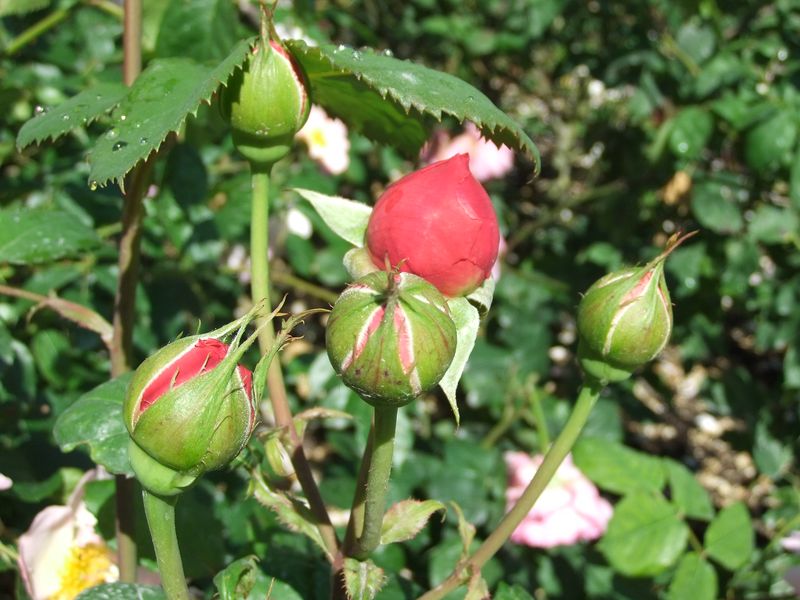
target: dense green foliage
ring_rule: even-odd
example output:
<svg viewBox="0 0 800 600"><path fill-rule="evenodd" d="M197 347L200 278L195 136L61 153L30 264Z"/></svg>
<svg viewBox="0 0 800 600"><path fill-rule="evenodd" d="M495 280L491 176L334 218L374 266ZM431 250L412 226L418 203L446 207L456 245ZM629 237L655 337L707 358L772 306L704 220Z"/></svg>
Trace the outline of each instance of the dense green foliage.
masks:
<svg viewBox="0 0 800 600"><path fill-rule="evenodd" d="M373 558L389 578L379 598L412 598L446 578L464 550L455 502L482 539L495 527L505 509L504 450L540 451L532 398L540 400L552 434L563 426L580 380L575 353L575 309L581 292L608 270L651 259L670 234L680 229L701 231L671 256L665 268L674 306L674 333L662 357L624 383L606 389L573 455L575 462L615 505L615 515L603 540L544 551L508 544L482 571L497 600L533 597L620 599L785 597L791 590L782 575L800 559L783 551L779 541L799 525L800 493L795 472L800 395L800 1L606 3L557 0L301 1L279 12L277 22L300 27L317 42L371 47L455 75L477 87L521 127L499 123L502 138L519 150L512 174L487 183L507 241L502 276L459 388L460 426L456 428L445 396L433 394L400 411L390 502L413 497L446 503L446 520L435 517L414 539L382 547ZM45 505L62 504L93 458L118 473L127 470L111 439L124 433L91 427L124 392L119 382L109 383L109 359L103 336L113 311L122 198L116 186L88 185L118 179L165 137L147 197L134 345L137 362L176 337L224 324L246 305L250 183L247 164L236 154L212 92L236 64L235 44L255 33L254 12L226 0L144 2L144 66L186 61L196 96L177 118L163 104L152 110L164 118L138 152L136 124L103 98L119 93L122 22L115 4L100 2L16 2L0 2L0 325L0 471L15 483L0 495L0 596L22 591L13 558L16 539ZM299 533L262 490L249 495L250 470L262 468L275 478L264 435L255 438L232 470L211 474L185 495L178 523L187 576L210 597L215 587L232 599L253 555L259 558L252 597L262 597L275 576L275 598L326 598L329 567L315 542ZM292 188L305 188L373 203L386 183L418 166L414 156L438 108L411 107L416 118L394 148L371 140L369 124L351 132L350 168L340 176L325 175L301 145L274 170L272 219L273 285L292 311L330 306L349 278L341 262L349 247ZM340 512L349 508L372 413L336 376L324 352L324 328L312 317L282 358L294 412L320 406L331 410L308 422L306 435L324 500ZM42 111L86 120L52 143L34 129L17 149L22 124ZM113 480L90 483L86 498L104 537L113 540ZM86 89L101 90L85 114L54 111ZM307 238L286 226L289 211L300 210L314 225ZM36 38L23 39L28 28L60 10L63 18ZM93 309L90 331L75 324L88 319L54 297ZM140 514L141 554L151 567L154 555ZM366 92L350 81L321 90L330 95ZM456 130L461 111L445 111L444 126ZM534 179L534 153L526 134L541 152L541 174ZM376 116L379 124L403 114L395 106ZM115 128L124 127L128 147L116 148ZM306 49L322 65L322 52Z"/></svg>

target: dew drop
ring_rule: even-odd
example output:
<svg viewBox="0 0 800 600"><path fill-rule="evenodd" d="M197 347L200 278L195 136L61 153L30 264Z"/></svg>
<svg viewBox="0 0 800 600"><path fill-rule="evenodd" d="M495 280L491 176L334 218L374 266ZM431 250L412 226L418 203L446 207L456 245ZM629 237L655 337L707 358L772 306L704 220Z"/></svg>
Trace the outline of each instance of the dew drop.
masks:
<svg viewBox="0 0 800 600"><path fill-rule="evenodd" d="M466 100L468 102L474 102L475 100L474 96L470 95L469 95Z"/></svg>
<svg viewBox="0 0 800 600"><path fill-rule="evenodd" d="M355 50L352 52L352 56L353 60L360 61L362 57L361 52L357 51L359 50Z"/></svg>
<svg viewBox="0 0 800 600"><path fill-rule="evenodd" d="M66 114L65 113L62 117L62 120L65 121L69 121L70 119L70 115Z"/></svg>
<svg viewBox="0 0 800 600"><path fill-rule="evenodd" d="M103 96L101 94L97 94L96 96L96 100L102 100Z"/></svg>
<svg viewBox="0 0 800 600"><path fill-rule="evenodd" d="M128 145L127 142L121 141L118 142L113 145L112 150L112 151L116 152L125 147Z"/></svg>
<svg viewBox="0 0 800 600"><path fill-rule="evenodd" d="M139 141L140 145L147 145L148 143L148 139L145 137L141 137Z"/></svg>
<svg viewBox="0 0 800 600"><path fill-rule="evenodd" d="M106 138L110 140L116 139L118 136L118 132L114 129L110 129L105 135Z"/></svg>
<svg viewBox="0 0 800 600"><path fill-rule="evenodd" d="M41 115L45 113L46 109L40 105L37 105L34 110L35 115Z"/></svg>
<svg viewBox="0 0 800 600"><path fill-rule="evenodd" d="M393 57L394 55L392 50L390 49L386 49L383 51L383 55L389 57Z"/></svg>
<svg viewBox="0 0 800 600"><path fill-rule="evenodd" d="M123 115L120 116L120 120L123 121L125 121L127 118L127 116L123 114Z"/></svg>
<svg viewBox="0 0 800 600"><path fill-rule="evenodd" d="M682 154L686 153L689 149L688 143L684 142L680 142L677 147L677 150Z"/></svg>
<svg viewBox="0 0 800 600"><path fill-rule="evenodd" d="M94 180L90 182L89 186L91 191L93 191L97 190L98 186L98 185L97 181L94 181Z"/></svg>

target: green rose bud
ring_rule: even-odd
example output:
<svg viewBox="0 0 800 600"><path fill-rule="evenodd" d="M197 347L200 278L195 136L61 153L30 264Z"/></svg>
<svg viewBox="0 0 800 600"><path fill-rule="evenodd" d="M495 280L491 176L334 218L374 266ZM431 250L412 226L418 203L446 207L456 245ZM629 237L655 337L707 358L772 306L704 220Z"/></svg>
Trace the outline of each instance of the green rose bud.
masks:
<svg viewBox="0 0 800 600"><path fill-rule="evenodd" d="M294 137L306 122L310 109L307 77L301 67L287 49L275 41L266 42L262 39L254 49L246 65L232 77L222 95L221 110L232 126L234 143L239 151L252 163L270 165L288 154Z"/></svg>
<svg viewBox="0 0 800 600"><path fill-rule="evenodd" d="M132 466L143 486L152 492L162 495L178 493L205 472L225 466L242 450L255 426L256 414L250 371L237 364L253 337L240 346L239 338L251 316L209 334L184 338L169 344L144 361L135 372L127 391L123 411L125 423L131 437L129 452ZM239 334L230 346L220 340L238 326Z"/></svg>
<svg viewBox="0 0 800 600"><path fill-rule="evenodd" d="M440 381L452 361L456 347L456 330L445 299L435 287L423 279L410 273L382 272L369 273L346 288L334 306L327 325L327 351L335 370L342 376L344 383L356 391L369 403L375 406L394 407L405 405L432 388Z"/></svg>
<svg viewBox="0 0 800 600"><path fill-rule="evenodd" d="M592 285L580 302L577 320L579 337L578 360L585 373L604 382L620 381L628 378L636 368L645 364L657 356L668 342L672 329L672 307L663 271L666 258L679 245L693 233L682 237L672 236L664 252L644 266L627 268L608 274Z"/></svg>

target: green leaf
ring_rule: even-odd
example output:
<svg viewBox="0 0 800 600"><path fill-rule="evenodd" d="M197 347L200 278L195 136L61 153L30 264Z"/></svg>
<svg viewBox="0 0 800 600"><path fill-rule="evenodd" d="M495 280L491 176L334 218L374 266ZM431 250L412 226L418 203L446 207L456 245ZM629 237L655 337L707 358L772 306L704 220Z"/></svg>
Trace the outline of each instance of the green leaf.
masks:
<svg viewBox="0 0 800 600"><path fill-rule="evenodd" d="M11 15L19 15L43 9L49 6L52 2L52 0L0 0L0 17L5 17Z"/></svg>
<svg viewBox="0 0 800 600"><path fill-rule="evenodd" d="M614 569L627 576L650 576L659 574L674 564L685 548L689 533L688 527L680 518L677 508L665 500L661 495L642 491L636 491L626 496L615 506L614 513L607 530L600 544L600 548Z"/></svg>
<svg viewBox="0 0 800 600"><path fill-rule="evenodd" d="M386 579L383 570L375 565L371 560L361 562L351 558L346 558L344 568L344 577L346 589L348 596L351 600L373 600L384 584Z"/></svg>
<svg viewBox="0 0 800 600"><path fill-rule="evenodd" d="M134 475L129 464L127 451L129 435L123 421L122 408L124 398L131 375L127 374L102 384L82 396L64 411L57 420L53 431L56 442L64 452L69 452L82 444L88 445L92 460L114 474Z"/></svg>
<svg viewBox="0 0 800 600"><path fill-rule="evenodd" d="M214 577L213 581L219 595L219 600L240 600L248 597L256 583L258 574L257 557L251 555L247 557L237 560L229 565Z"/></svg>
<svg viewBox="0 0 800 600"><path fill-rule="evenodd" d="M696 63L700 64L713 55L715 43L715 36L713 30L709 27L699 26L691 22L682 26L679 30L676 37L676 41L679 47Z"/></svg>
<svg viewBox="0 0 800 600"><path fill-rule="evenodd" d="M763 204L756 209L749 225L748 232L755 240L768 244L781 244L790 241L800 228L800 219L795 211L790 208L784 208Z"/></svg>
<svg viewBox="0 0 800 600"><path fill-rule="evenodd" d="M433 119L440 121L444 115L449 115L461 122L468 120L476 124L487 138L525 153L534 160L536 173L540 163L538 149L516 122L500 110L482 93L457 77L369 50L356 50L342 46L309 47L302 41L292 40L289 45L309 76L315 101L369 138L395 147L408 156L416 157L429 135L428 127Z"/></svg>
<svg viewBox="0 0 800 600"><path fill-rule="evenodd" d="M793 151L797 137L797 124L795 111L783 110L762 121L750 130L745 139L745 157L748 164L755 170L759 172L766 172L776 169L789 157L789 153Z"/></svg>
<svg viewBox="0 0 800 600"><path fill-rule="evenodd" d="M306 189L294 188L296 192L310 203L326 224L341 238L357 247L363 247L368 223L372 208L363 203L336 196L330 196Z"/></svg>
<svg viewBox="0 0 800 600"><path fill-rule="evenodd" d="M420 501L412 499L408 499L394 504L385 514L382 526L381 539L381 544L388 544L413 539L425 526L432 514L438 511L446 511L445 505L439 501L433 500Z"/></svg>
<svg viewBox="0 0 800 600"><path fill-rule="evenodd" d="M467 299L478 309L480 317L484 317L489 312L492 303L496 285L494 278L490 276L484 281L482 285L467 296Z"/></svg>
<svg viewBox="0 0 800 600"><path fill-rule="evenodd" d="M110 584L104 584L88 589L77 596L76 600L166 600L166 596L160 587L125 583L112 583Z"/></svg>
<svg viewBox="0 0 800 600"><path fill-rule="evenodd" d="M660 491L665 484L665 473L661 460L643 453L635 451L623 445L597 438L581 438L573 449L573 458L576 465L586 476L603 489L620 494L624 494L639 490Z"/></svg>
<svg viewBox="0 0 800 600"><path fill-rule="evenodd" d="M456 395L458 385L476 341L480 322L479 311L464 297L447 300L451 315L457 331L457 345L453 360L439 384L446 396L453 412L457 425L460 421L460 418Z"/></svg>
<svg viewBox="0 0 800 600"><path fill-rule="evenodd" d="M66 101L32 118L22 126L17 137L17 147L21 149L33 143L40 143L48 138L54 140L72 130L86 125L113 108L124 98L128 91L127 87L121 83L99 83Z"/></svg>
<svg viewBox="0 0 800 600"><path fill-rule="evenodd" d="M791 446L782 443L773 436L765 422L761 419L756 425L753 457L759 472L772 479L776 479L786 472L791 464L793 457L793 452Z"/></svg>
<svg viewBox="0 0 800 600"><path fill-rule="evenodd" d="M705 520L709 520L713 517L714 511L711 499L708 493L696 479L691 471L679 463L671 460L665 460L664 464L667 470L672 501L687 517Z"/></svg>
<svg viewBox="0 0 800 600"><path fill-rule="evenodd" d="M715 183L705 182L697 185L692 195L692 202L691 206L694 216L701 225L715 232L724 234L735 233L742 229L744 222L741 212L729 188Z"/></svg>
<svg viewBox="0 0 800 600"><path fill-rule="evenodd" d="M101 242L95 231L71 213L43 208L28 209L24 208L0 210L0 263L25 264L37 264L77 255L86 250L97 246Z"/></svg>
<svg viewBox="0 0 800 600"><path fill-rule="evenodd" d="M667 600L685 600L689 598L693 600L716 600L718 587L716 571L704 558L695 553L687 553L682 558L675 573L668 589Z"/></svg>
<svg viewBox="0 0 800 600"><path fill-rule="evenodd" d="M721 510L711 523L705 534L704 545L707 555L731 571L745 565L749 560L754 548L754 535L753 526L750 515L745 505L741 502L736 502Z"/></svg>
<svg viewBox="0 0 800 600"><path fill-rule="evenodd" d="M800 211L800 151L796 151L792 161L790 172L790 198L795 209Z"/></svg>
<svg viewBox="0 0 800 600"><path fill-rule="evenodd" d="M237 26L238 18L236 7L230 0L194 0L187 2L173 0L166 6L159 27L155 47L155 53L159 58L174 57L185 57L201 61L218 61L223 59L238 40Z"/></svg>
<svg viewBox="0 0 800 600"><path fill-rule="evenodd" d="M523 587L518 584L512 586L502 581L498 586L494 596L493 595L494 600L535 600Z"/></svg>
<svg viewBox="0 0 800 600"><path fill-rule="evenodd" d="M678 157L690 159L697 158L706 146L713 129L713 119L709 111L696 107L690 107L682 110L674 117L670 133L669 142L672 152Z"/></svg>
<svg viewBox="0 0 800 600"><path fill-rule="evenodd" d="M90 179L93 185L105 185L110 179L122 184L124 176L139 162L158 149L169 134L179 131L189 114L195 115L202 101L208 103L221 84L225 84L234 71L241 67L249 50L250 40L241 40L222 63L209 66L189 59L171 58L152 61L146 70L139 76L114 114L112 128L98 140L88 156L91 168Z"/></svg>
<svg viewBox="0 0 800 600"><path fill-rule="evenodd" d="M280 522L292 531L304 534L317 544L327 555L328 551L318 529L315 525L316 521L307 505L285 492L271 489L258 471L253 471L251 481L251 490L255 498L266 507L275 512Z"/></svg>

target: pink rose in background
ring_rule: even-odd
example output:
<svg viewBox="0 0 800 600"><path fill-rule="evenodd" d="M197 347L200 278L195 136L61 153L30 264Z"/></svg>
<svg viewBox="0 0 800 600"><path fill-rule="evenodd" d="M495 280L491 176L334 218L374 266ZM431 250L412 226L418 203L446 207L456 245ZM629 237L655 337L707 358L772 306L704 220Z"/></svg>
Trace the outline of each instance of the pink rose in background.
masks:
<svg viewBox="0 0 800 600"><path fill-rule="evenodd" d="M513 168L514 156L513 151L504 145L499 147L492 142L483 138L478 128L472 122L467 122L463 133L453 138L443 131L439 131L423 150L423 161L428 164L449 158L457 154L465 153L470 156L469 168L477 180L482 181L503 177Z"/></svg>
<svg viewBox="0 0 800 600"><path fill-rule="evenodd" d="M342 174L348 169L350 160L349 156L350 144L347 127L341 120L329 117L325 111L316 105L312 105L308 119L302 129L297 133L297 137L306 143L310 157L318 162L330 173L336 175Z"/></svg>
<svg viewBox="0 0 800 600"><path fill-rule="evenodd" d="M611 504L599 495L597 489L574 465L569 455L559 468L555 476L540 497L533 508L510 536L512 542L538 548L548 548L596 539L603 534L613 513ZM531 457L523 452L509 452L504 455L509 477L506 495L507 510L511 509L532 479L543 460L542 454Z"/></svg>

